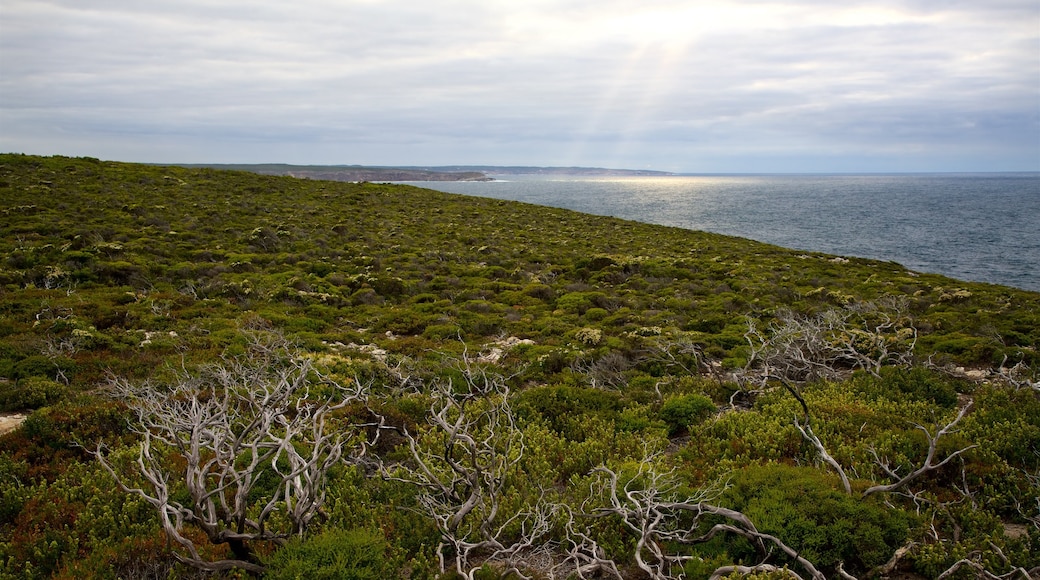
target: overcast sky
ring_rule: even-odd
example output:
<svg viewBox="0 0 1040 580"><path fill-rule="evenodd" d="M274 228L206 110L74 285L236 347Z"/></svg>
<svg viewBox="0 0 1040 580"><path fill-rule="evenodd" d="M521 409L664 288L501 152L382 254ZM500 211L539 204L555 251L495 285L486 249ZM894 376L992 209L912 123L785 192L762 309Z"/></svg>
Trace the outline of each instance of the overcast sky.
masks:
<svg viewBox="0 0 1040 580"><path fill-rule="evenodd" d="M1036 0L730 0L83 0L0 0L0 151L91 156L124 161L408 165L475 164L625 167L690 172L760 172L1040 170L1040 3Z"/></svg>

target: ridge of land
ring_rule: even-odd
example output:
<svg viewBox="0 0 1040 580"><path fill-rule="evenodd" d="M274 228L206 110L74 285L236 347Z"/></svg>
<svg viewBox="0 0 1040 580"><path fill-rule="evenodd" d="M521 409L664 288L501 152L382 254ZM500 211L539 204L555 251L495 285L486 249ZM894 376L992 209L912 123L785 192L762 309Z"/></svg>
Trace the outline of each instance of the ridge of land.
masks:
<svg viewBox="0 0 1040 580"><path fill-rule="evenodd" d="M301 178L351 182L362 181L491 181L494 175L561 175L584 176L665 176L674 174L660 171L585 167L494 166L488 165L412 166L312 165L300 165L273 163L259 164L174 164L178 166L189 168L205 168L244 171L266 175L291 176Z"/></svg>

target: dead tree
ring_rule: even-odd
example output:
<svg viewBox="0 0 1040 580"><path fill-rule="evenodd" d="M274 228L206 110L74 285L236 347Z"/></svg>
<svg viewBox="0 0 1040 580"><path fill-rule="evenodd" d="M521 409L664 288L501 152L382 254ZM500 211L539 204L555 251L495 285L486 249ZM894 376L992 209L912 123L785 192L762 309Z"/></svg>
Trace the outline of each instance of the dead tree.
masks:
<svg viewBox="0 0 1040 580"><path fill-rule="evenodd" d="M518 468L525 450L522 434L515 423L509 399L509 390L503 379L464 358L460 369L463 380L461 386L449 381L433 383L428 428L418 433L404 432L410 457L407 462L392 465L380 464L384 479L408 483L416 487L422 511L433 520L441 536L438 554L442 573L451 565L459 575L472 580L483 563L496 563L523 578L520 562L549 547L542 540L551 528L554 506L540 500L531 502L532 507L505 514L502 509L508 485L518 476Z"/></svg>
<svg viewBox="0 0 1040 580"><path fill-rule="evenodd" d="M549 571L549 577L554 580L558 578L566 579L576 577L582 580L607 576L621 580L625 579L615 561L609 558L591 535L578 524L579 516L568 504L560 504L557 510L562 513L565 538L560 547L563 557L561 561Z"/></svg>
<svg viewBox="0 0 1040 580"><path fill-rule="evenodd" d="M856 302L842 308L830 309L812 316L801 316L789 310L781 310L766 331L761 331L750 317L745 338L749 345L750 354L742 375L745 379L757 377L763 382L775 376L794 382L840 379L850 370L862 369L876 376L884 365L910 366L918 333L906 311L908 307L905 299L890 297L871 302Z"/></svg>
<svg viewBox="0 0 1040 580"><path fill-rule="evenodd" d="M754 566L725 566L716 570L713 579L734 572L745 574L781 570L766 561L775 548L792 558L812 579L821 580L825 577L814 565L777 537L759 531L748 517L741 512L709 503L710 499L719 494L720 489L707 489L696 495L674 500L678 488L671 480L671 472L658 472L653 466L655 458L650 456L640 463L637 473L623 479L618 472L603 466L593 471L603 476L601 490L593 490L590 496L606 503L584 513L592 517L618 517L636 539L634 558L638 567L653 580L670 580L681 577L681 564L697 557L676 551L676 546L689 546L708 541L722 533L729 533L744 537L762 554L763 561ZM585 534L583 550L584 554L599 554L599 547ZM723 519L702 534L704 516ZM783 570L795 578L801 577L792 571Z"/></svg>
<svg viewBox="0 0 1040 580"><path fill-rule="evenodd" d="M1009 368L1006 365L1008 361L1008 356L1004 355L1001 363L996 371L1001 380L1012 387L1016 390L1029 389L1040 393L1040 377L1038 371L1029 367L1022 360Z"/></svg>
<svg viewBox="0 0 1040 580"><path fill-rule="evenodd" d="M852 494L851 484L843 468L812 429L809 409L796 384L818 380L838 380L851 369L861 369L878 377L884 365L910 366L913 361L913 351L917 338L917 332L906 312L908 307L905 299L887 297L873 302L857 302L840 309L831 309L814 316L799 316L789 311L781 311L767 333L759 331L753 319L748 319L749 329L745 336L750 348L750 355L741 377L764 389L771 383L779 383L796 398L803 410L803 420L794 417L794 424L804 439L813 446L820 458L838 474L846 493ZM916 425L928 437L929 449L923 463L911 473L900 477L875 455L878 465L896 481L889 484L872 486L863 493L864 497L880 492L895 491L924 474L939 468L954 458L976 446L970 446L956 451L940 462L934 463L938 440L951 432L971 406L963 407L955 419L932 435L924 426Z"/></svg>
<svg viewBox="0 0 1040 580"><path fill-rule="evenodd" d="M1040 576L1040 567L1036 567L1030 570L1020 567L1013 567L1009 572L998 575L988 570L982 561L981 552L976 551L968 557L960 559L938 576L936 580L943 580L951 577L962 568L968 568L972 570L977 578L988 580L1032 580ZM991 543L991 547L995 549L1006 565L1011 566L1007 558L1000 549Z"/></svg>
<svg viewBox="0 0 1040 580"><path fill-rule="evenodd" d="M687 337L682 335L675 337L658 337L650 343L648 359L654 362L661 364L667 368L677 368L684 374L696 376L703 372L712 370L710 365L706 362L702 348Z"/></svg>
<svg viewBox="0 0 1040 580"><path fill-rule="evenodd" d="M254 573L263 571L252 549L256 542L282 544L291 537L302 535L320 511L324 501L326 473L338 462L363 456L365 448L363 426L329 426L331 412L367 397L360 383L345 388L319 376L309 361L278 345L258 341L245 357L192 374L186 372L170 386L148 382L140 386L121 379L113 380L111 393L126 403L135 415L131 428L141 436L134 473L129 475L111 461L101 445L92 452L123 490L140 496L157 510L162 528L175 545L174 556L182 562L202 570L213 571L241 568ZM201 531L212 544L227 544L233 557L209 562L202 556L188 527ZM310 392L317 381L336 392L335 398L312 398ZM189 500L180 500L182 489Z"/></svg>

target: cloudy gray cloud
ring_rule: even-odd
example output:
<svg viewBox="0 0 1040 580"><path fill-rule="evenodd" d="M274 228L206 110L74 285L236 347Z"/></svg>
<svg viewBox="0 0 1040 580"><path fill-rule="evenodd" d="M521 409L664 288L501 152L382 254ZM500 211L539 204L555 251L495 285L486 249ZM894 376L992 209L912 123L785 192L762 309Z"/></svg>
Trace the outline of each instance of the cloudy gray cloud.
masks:
<svg viewBox="0 0 1040 580"><path fill-rule="evenodd" d="M1040 170L1040 11L1033 0L896 0L867 2L710 0L429 0L202 1L198 0L0 0L0 150L85 155L136 161L412 164L485 164L596 165L694 171Z"/></svg>

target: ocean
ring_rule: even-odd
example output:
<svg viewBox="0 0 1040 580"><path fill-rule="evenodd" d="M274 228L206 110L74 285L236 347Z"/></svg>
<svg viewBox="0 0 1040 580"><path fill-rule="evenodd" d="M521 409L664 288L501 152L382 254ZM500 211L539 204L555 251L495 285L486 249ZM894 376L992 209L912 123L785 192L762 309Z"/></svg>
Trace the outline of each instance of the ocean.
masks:
<svg viewBox="0 0 1040 580"><path fill-rule="evenodd" d="M416 185L447 192L519 201L644 222L743 237L789 248L897 262L914 271L937 273L963 280L989 282L1040 292L1040 173L1024 173L819 175L718 175L647 177L591 177L512 175L490 182L423 182Z"/></svg>

